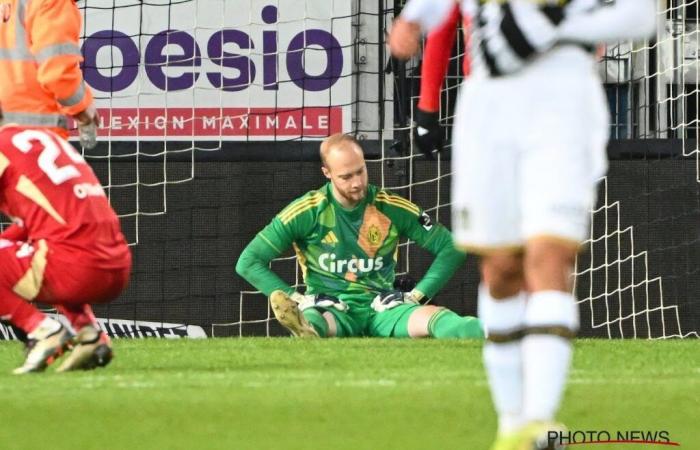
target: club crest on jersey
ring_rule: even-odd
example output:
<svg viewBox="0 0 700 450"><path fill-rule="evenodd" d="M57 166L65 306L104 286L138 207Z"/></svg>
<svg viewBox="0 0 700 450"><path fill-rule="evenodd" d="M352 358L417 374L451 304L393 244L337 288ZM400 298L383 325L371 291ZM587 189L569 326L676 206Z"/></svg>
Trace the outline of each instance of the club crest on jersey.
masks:
<svg viewBox="0 0 700 450"><path fill-rule="evenodd" d="M367 259L361 258L354 258L349 260L341 259L337 259L337 255L334 253L324 253L319 256L318 261L320 268L327 272L339 274L343 274L347 272L355 274L360 273L366 273L378 270L383 267L383 257L371 258Z"/></svg>
<svg viewBox="0 0 700 450"><path fill-rule="evenodd" d="M373 246L378 246L381 242L382 238L381 233L379 227L373 224L369 228L367 235L368 242Z"/></svg>
<svg viewBox="0 0 700 450"><path fill-rule="evenodd" d="M422 212L422 213L418 218L418 220L421 225L426 231L430 231L432 229L433 225L430 217L426 212Z"/></svg>
<svg viewBox="0 0 700 450"><path fill-rule="evenodd" d="M5 23L9 21L11 17L11 4L5 3L1 4L0 5L0 15L2 18L3 23Z"/></svg>

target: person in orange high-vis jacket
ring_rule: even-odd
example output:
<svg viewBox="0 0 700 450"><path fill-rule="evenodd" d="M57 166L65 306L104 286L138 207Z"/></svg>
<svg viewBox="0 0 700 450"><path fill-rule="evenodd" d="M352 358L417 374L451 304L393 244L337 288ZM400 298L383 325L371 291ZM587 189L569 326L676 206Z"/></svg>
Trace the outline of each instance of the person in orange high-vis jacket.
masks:
<svg viewBox="0 0 700 450"><path fill-rule="evenodd" d="M46 127L64 137L68 137L66 116L74 117L78 125L81 144L90 149L96 145L96 130L98 118L90 88L86 85L79 64L83 60L78 41L83 20L74 0L0 0L0 104L3 110L5 124L13 123L25 126Z"/></svg>

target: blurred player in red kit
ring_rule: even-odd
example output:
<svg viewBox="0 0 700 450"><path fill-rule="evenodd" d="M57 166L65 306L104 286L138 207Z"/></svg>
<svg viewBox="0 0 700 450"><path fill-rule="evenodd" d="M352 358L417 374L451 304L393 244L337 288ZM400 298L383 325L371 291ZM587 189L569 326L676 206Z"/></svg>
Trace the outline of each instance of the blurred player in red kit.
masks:
<svg viewBox="0 0 700 450"><path fill-rule="evenodd" d="M13 224L0 235L0 317L27 333L27 356L23 365L13 371L17 374L42 371L67 349L73 349L59 367L58 371L89 369L107 364L112 358L111 344L106 334L99 329L90 304L107 302L118 296L127 285L131 269L131 254L120 228L119 221L94 173L78 152L65 140L50 130L7 124L0 127L0 211L14 220ZM75 336L59 322L43 314L35 305L36 301L54 305L68 320L76 332Z"/></svg>

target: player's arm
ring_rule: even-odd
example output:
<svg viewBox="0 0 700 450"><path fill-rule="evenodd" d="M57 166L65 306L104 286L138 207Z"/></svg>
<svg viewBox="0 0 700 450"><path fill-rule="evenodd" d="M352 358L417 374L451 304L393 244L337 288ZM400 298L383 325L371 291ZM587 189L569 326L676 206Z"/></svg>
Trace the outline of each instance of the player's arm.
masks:
<svg viewBox="0 0 700 450"><path fill-rule="evenodd" d="M449 60L453 46L460 17L459 6L455 4L451 13L443 23L426 37L421 70L420 95L417 108L427 113L435 113L439 111L440 93L449 64Z"/></svg>
<svg viewBox="0 0 700 450"><path fill-rule="evenodd" d="M294 237L292 228L282 223L279 217L275 217L245 248L241 254L236 265L236 272L254 287L268 296L274 291L281 290L289 294L294 293L295 289L283 280L269 268L270 262L291 247Z"/></svg>
<svg viewBox="0 0 700 450"><path fill-rule="evenodd" d="M414 23L419 24L422 30L427 32L431 31L442 24L449 15L456 3L455 0L410 0L405 4L399 19Z"/></svg>
<svg viewBox="0 0 700 450"><path fill-rule="evenodd" d="M414 116L415 123L414 140L421 151L425 154L428 159L433 159L433 152L442 150L444 138L444 131L439 123L439 113L440 93L449 64L450 57L460 17L459 5L455 4L452 12L448 17L446 21L428 35L425 44L421 69L420 95Z"/></svg>
<svg viewBox="0 0 700 450"><path fill-rule="evenodd" d="M402 11L401 15L396 18L389 33L387 42L392 54L399 59L407 59L416 54L420 47L421 28L424 31L430 31L441 24L448 16L454 5L454 0L409 0Z"/></svg>
<svg viewBox="0 0 700 450"><path fill-rule="evenodd" d="M656 25L656 2L652 0L618 0L603 7L588 12L569 14L558 27L558 36L560 40L579 42L594 45L601 42L612 42L624 39L639 39L648 37L654 32Z"/></svg>
<svg viewBox="0 0 700 450"><path fill-rule="evenodd" d="M466 255L455 247L451 234L443 225L432 223L429 215L410 202L403 200L415 208L397 209L397 216L395 221L402 235L407 237L414 241L421 247L432 253L435 257L431 265L423 277L417 284L414 290L429 298L433 297L451 278L459 267L463 265Z"/></svg>
<svg viewBox="0 0 700 450"><path fill-rule="evenodd" d="M62 113L76 118L81 128L81 143L87 147L94 146L96 137L95 125L98 119L96 110L93 104L93 93L84 80L80 65L83 60L79 45L79 36L82 21L80 13L73 0L43 0L30 2L27 13L27 24L31 38L31 51L38 63L37 80L43 89L54 97L61 108ZM89 131L94 136L82 136Z"/></svg>

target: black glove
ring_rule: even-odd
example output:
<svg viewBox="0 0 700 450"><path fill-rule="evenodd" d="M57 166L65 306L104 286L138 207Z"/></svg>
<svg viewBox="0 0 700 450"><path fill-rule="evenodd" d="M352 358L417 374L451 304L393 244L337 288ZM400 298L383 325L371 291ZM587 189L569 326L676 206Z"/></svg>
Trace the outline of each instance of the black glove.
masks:
<svg viewBox="0 0 700 450"><path fill-rule="evenodd" d="M417 284L416 280L413 279L410 275L406 274L407 275L400 275L395 278L393 285L394 289L396 289L405 292L409 292L415 288Z"/></svg>
<svg viewBox="0 0 700 450"><path fill-rule="evenodd" d="M413 131L413 136L417 146L427 159L434 160L433 152L438 152L442 150L444 142L444 131L439 122L439 112L427 112L417 108L416 107L414 116L415 124Z"/></svg>

